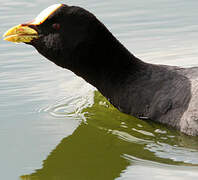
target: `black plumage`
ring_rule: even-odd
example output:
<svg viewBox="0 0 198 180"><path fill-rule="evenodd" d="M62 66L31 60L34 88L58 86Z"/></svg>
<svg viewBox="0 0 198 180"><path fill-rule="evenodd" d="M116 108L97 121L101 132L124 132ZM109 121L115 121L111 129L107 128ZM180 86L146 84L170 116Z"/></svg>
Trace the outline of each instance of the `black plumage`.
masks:
<svg viewBox="0 0 198 180"><path fill-rule="evenodd" d="M63 5L54 12L42 23L38 25L30 24L32 25L24 24L38 31L39 37L27 43L33 46L45 57L59 66L66 68L72 71L77 75L81 77L94 86L117 108L121 111L139 118L148 119L171 126L189 135L198 135L198 110L197 87L198 68L188 68L188 69L170 66L150 64L142 61L129 52L111 33L93 14L80 7Z"/></svg>

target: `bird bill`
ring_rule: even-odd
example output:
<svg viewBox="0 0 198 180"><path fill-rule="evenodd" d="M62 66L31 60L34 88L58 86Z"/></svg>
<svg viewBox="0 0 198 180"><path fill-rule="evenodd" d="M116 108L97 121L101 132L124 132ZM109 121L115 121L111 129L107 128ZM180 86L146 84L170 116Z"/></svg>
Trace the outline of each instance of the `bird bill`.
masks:
<svg viewBox="0 0 198 180"><path fill-rule="evenodd" d="M11 28L3 35L4 39L5 40L17 43L24 42L29 43L27 42L31 42L32 39L37 38L38 38L38 34L37 31L27 26L20 25L16 25L18 26L15 26Z"/></svg>
<svg viewBox="0 0 198 180"><path fill-rule="evenodd" d="M5 40L17 43L23 42L28 43L32 41L34 39L39 37L37 31L30 27L28 26L33 25L38 25L42 24L45 20L59 8L63 5L61 4L54 4L43 10L34 20L30 22L25 24L21 24L13 27L11 28L3 35L4 39Z"/></svg>

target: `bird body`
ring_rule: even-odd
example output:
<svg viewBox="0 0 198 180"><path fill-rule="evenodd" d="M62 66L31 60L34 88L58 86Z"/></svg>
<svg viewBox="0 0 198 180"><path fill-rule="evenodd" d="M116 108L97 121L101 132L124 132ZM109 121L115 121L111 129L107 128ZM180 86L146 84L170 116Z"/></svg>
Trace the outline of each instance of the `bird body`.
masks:
<svg viewBox="0 0 198 180"><path fill-rule="evenodd" d="M172 66L150 64L142 61L136 57L123 46L112 34L94 15L82 8L73 6L61 5L55 5L40 14L36 20L29 23L16 26L5 33L6 40L16 42L24 42L35 47L38 52L57 65L70 70L94 86L117 108L122 112L129 114L138 118L147 119L162 123L175 128L189 135L198 135L198 80L198 68L183 68ZM45 16L42 18L42 13Z"/></svg>

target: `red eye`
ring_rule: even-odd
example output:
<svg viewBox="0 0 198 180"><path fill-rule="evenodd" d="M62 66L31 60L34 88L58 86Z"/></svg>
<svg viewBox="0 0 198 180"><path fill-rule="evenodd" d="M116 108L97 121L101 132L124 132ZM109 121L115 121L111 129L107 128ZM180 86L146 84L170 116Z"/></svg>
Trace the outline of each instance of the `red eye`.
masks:
<svg viewBox="0 0 198 180"><path fill-rule="evenodd" d="M51 26L55 29L58 30L60 29L60 24L56 23Z"/></svg>

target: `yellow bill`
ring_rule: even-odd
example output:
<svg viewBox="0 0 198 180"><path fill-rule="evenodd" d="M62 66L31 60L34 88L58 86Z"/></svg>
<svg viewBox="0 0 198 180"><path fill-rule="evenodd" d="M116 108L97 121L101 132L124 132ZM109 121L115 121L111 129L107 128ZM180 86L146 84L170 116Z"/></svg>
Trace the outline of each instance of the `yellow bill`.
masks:
<svg viewBox="0 0 198 180"><path fill-rule="evenodd" d="M36 26L41 24L51 15L59 8L63 5L61 4L54 4L47 8L42 11L34 20L29 23L25 25L18 25L11 28L3 35L4 39L5 40L17 43L25 42L26 43L31 42L34 38L38 38L39 37L38 32L34 29L28 26L32 25Z"/></svg>
<svg viewBox="0 0 198 180"><path fill-rule="evenodd" d="M5 40L17 43L24 42L31 42L34 38L38 38L38 34L37 31L32 28L29 27L24 25L19 25L15 26L11 28L3 35L4 39Z"/></svg>

